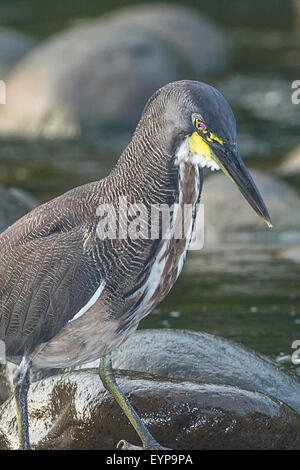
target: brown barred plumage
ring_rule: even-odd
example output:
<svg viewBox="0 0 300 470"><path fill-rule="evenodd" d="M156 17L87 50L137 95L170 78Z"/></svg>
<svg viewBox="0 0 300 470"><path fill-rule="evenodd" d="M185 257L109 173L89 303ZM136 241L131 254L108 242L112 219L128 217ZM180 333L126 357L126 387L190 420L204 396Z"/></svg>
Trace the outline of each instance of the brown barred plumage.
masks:
<svg viewBox="0 0 300 470"><path fill-rule="evenodd" d="M168 293L182 270L190 241L202 184L201 166L220 167L237 185L255 211L270 225L270 218L258 191L237 150L235 121L231 108L219 92L208 85L198 82L182 81L169 84L156 92L147 104L131 141L111 173L103 180L78 187L32 211L0 235L0 339L5 341L8 357L18 363L23 358L14 378L14 391L16 400L20 446L25 449L30 449L27 402L30 368L56 368L75 365L101 356L99 374L106 388L113 394L141 438L144 449L163 449L150 434L115 382L108 353L134 332L140 322ZM135 221L135 210L140 210L140 232L147 236L137 236L134 231L125 236L112 237L115 227L113 216L118 214L121 230L128 212L128 230ZM170 221L166 232L149 218L153 206L170 210ZM182 226L181 214L186 205L192 208L183 224L188 227L181 237L176 236L177 228ZM103 230L109 214L110 239L103 237ZM154 225L158 236L148 236ZM119 210L126 197L126 211ZM133 448L130 444L124 443L125 449Z"/></svg>
<svg viewBox="0 0 300 470"><path fill-rule="evenodd" d="M190 204L194 207L192 219L195 215L195 207L199 200L202 182L202 173L200 167L188 161L177 162L176 153L187 137L195 131L191 117L194 112L202 113L210 130L232 146L235 141L235 121L229 105L217 90L200 82L182 81L167 85L154 94L147 104L130 143L109 175L104 179L74 189L32 211L0 235L0 338L6 342L7 355L17 361L24 355L30 357L34 367L58 367L77 364L106 354L123 341L136 329L140 320L152 310L170 290L183 266L189 240L128 238L100 240L96 233L100 218L97 212L100 204L110 204L117 212L120 198L127 198L128 204L143 203L149 212L152 204ZM145 220L146 227L151 223Z"/></svg>

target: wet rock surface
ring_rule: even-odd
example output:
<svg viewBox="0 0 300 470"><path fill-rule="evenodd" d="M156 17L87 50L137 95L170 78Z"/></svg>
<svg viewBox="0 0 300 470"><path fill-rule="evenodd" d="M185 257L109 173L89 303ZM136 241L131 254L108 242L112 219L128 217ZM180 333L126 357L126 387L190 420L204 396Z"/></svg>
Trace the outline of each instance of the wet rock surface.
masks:
<svg viewBox="0 0 300 470"><path fill-rule="evenodd" d="M119 369L116 375L118 382L155 437L162 445L175 449L280 449L300 447L300 419L298 414L300 409L300 383L291 376L282 372L270 361L230 341L211 335L188 331L162 330L140 330L112 354L114 367ZM51 372L57 374L32 383L29 394L30 432L33 446L37 449L114 449L121 438L138 445L138 438L113 399L104 389L98 375L97 363L89 363L76 370ZM0 449L18 448L14 402L12 398L4 403L0 409Z"/></svg>
<svg viewBox="0 0 300 470"><path fill-rule="evenodd" d="M262 392L283 401L300 413L300 383L291 376L282 372L272 361L249 350L238 344L217 336L209 334L189 331L161 329L161 330L139 330L113 353L113 366L117 369L140 371L163 377L174 378L207 383L226 384L249 390Z"/></svg>
<svg viewBox="0 0 300 470"><path fill-rule="evenodd" d="M22 33L16 31L10 28L0 25L0 79L3 79L17 62L27 54L29 53L36 43L33 39Z"/></svg>
<svg viewBox="0 0 300 470"><path fill-rule="evenodd" d="M82 134L115 132L131 132L135 127L147 99L160 87L169 82L189 76L203 76L208 73L215 72L225 67L228 61L228 52L224 36L215 25L192 10L177 6L150 5L125 8L92 21L85 21L74 27L49 39L26 58L14 72L7 83L7 105L1 110L0 121L0 132L8 133L67 137ZM206 43L199 54L198 44Z"/></svg>
<svg viewBox="0 0 300 470"><path fill-rule="evenodd" d="M144 375L122 375L118 377L118 382L156 439L163 445L175 449L280 449L299 448L299 417L287 406L265 395L223 385L209 385L150 378ZM138 445L139 443L135 433L112 398L104 391L96 370L91 369L48 378L31 386L29 397L29 410L31 441L34 448L39 449L114 449L121 438ZM12 398L1 407L0 449L5 449L18 447L14 403Z"/></svg>
<svg viewBox="0 0 300 470"><path fill-rule="evenodd" d="M31 195L24 191L16 188L7 188L0 185L0 232L4 231L6 228L35 207L39 203Z"/></svg>
<svg viewBox="0 0 300 470"><path fill-rule="evenodd" d="M298 240L300 236L300 219L294 215L299 213L300 195L295 189L277 177L254 170L249 170L268 208L274 227L270 230L266 225L253 211L237 189L223 173L219 172L206 178L204 184L201 201L204 206L205 227L206 243L213 243L217 240L244 241L255 239L289 241Z"/></svg>

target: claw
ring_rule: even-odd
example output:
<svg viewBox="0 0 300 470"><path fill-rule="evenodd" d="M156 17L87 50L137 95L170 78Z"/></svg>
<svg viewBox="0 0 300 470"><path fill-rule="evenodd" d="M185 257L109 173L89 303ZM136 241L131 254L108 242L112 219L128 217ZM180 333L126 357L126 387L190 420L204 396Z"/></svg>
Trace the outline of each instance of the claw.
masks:
<svg viewBox="0 0 300 470"><path fill-rule="evenodd" d="M124 440L120 440L117 445L117 449L122 450L172 450L170 449L162 446L154 440L153 441L144 443L143 446L138 446L131 444L128 442Z"/></svg>
<svg viewBox="0 0 300 470"><path fill-rule="evenodd" d="M128 442L124 440L120 440L117 445L117 449L120 450L143 450L143 447L133 445Z"/></svg>

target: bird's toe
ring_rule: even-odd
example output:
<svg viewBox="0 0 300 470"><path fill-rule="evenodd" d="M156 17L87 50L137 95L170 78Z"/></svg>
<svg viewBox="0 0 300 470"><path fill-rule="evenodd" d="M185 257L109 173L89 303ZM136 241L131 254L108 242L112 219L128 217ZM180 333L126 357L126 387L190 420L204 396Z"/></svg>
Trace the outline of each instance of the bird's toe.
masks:
<svg viewBox="0 0 300 470"><path fill-rule="evenodd" d="M124 440L120 440L117 445L117 449L122 450L172 450L162 446L157 442L154 440L150 442L145 442L142 446L138 446L131 444L128 442Z"/></svg>

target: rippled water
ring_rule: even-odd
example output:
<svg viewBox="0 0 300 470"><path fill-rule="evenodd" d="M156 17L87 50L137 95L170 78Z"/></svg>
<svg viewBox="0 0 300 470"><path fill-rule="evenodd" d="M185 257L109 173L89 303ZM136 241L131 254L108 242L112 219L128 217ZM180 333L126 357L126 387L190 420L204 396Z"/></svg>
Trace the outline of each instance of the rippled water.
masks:
<svg viewBox="0 0 300 470"><path fill-rule="evenodd" d="M300 267L295 263L277 259L276 254L281 246L253 245L229 246L219 246L212 251L207 248L198 252L191 252L183 273L170 294L160 306L142 323L142 327L170 327L204 331L230 338L280 361L283 366L295 370L289 359L292 341L300 338L300 297L299 290ZM238 122L240 149L247 162L257 167L271 171L281 157L299 142L300 108L291 103L291 81L300 78L299 32L287 26L287 16L284 10L281 27L278 17L265 29L255 30L253 15L249 17L249 24L232 21L234 25L229 28L228 18L223 22L236 49L231 69L221 76L211 78L210 82L220 88L234 108ZM42 202L74 186L100 178L107 174L118 156L117 148L122 149L129 137L125 137L112 148L102 141L55 141L5 140L1 141L0 166L0 183L17 186L29 190ZM72 20L82 16L82 11L68 3L69 12L57 2L43 1L44 12L37 8L35 1L23 2L15 11L10 2L3 1L0 7L0 12L7 23L40 36L45 36L67 25ZM97 13L96 2L87 2L86 15ZM61 16L52 13L61 9Z"/></svg>

